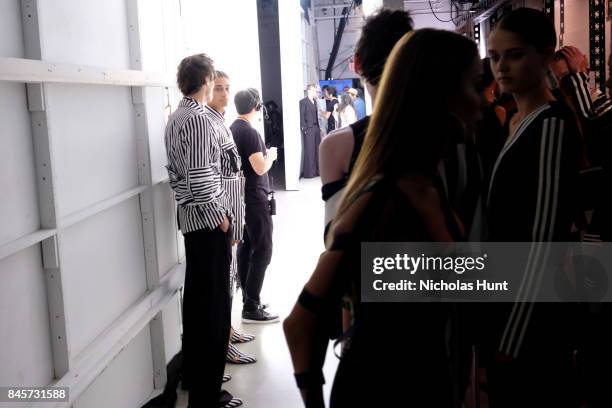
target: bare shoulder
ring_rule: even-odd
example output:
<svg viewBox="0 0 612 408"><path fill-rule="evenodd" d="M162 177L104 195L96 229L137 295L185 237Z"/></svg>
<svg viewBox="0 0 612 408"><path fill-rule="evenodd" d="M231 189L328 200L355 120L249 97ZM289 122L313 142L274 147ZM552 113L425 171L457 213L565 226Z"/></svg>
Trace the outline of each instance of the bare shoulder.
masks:
<svg viewBox="0 0 612 408"><path fill-rule="evenodd" d="M341 179L348 170L350 160L354 147L354 135L352 129L348 126L329 133L321 142L319 149L321 180L323 184L340 179Z"/></svg>

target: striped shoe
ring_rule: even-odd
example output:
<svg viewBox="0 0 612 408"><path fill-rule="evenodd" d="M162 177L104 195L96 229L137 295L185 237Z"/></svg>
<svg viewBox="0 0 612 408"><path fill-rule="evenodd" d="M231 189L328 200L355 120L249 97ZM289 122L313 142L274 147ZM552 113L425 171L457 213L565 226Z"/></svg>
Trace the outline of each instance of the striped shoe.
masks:
<svg viewBox="0 0 612 408"><path fill-rule="evenodd" d="M246 354L237 349L233 344L229 344L227 353L226 358L226 362L232 364L251 364L256 363L257 359Z"/></svg>
<svg viewBox="0 0 612 408"><path fill-rule="evenodd" d="M239 398L236 398L228 392L222 389L219 401L219 407L222 408L233 408L238 407L243 405L243 401Z"/></svg>
<svg viewBox="0 0 612 408"><path fill-rule="evenodd" d="M251 341L255 339L255 336L247 334L242 334L233 329L232 334L230 338L231 343L237 344L238 343L246 343Z"/></svg>
<svg viewBox="0 0 612 408"><path fill-rule="evenodd" d="M231 378L232 378L230 374L224 374L222 378L222 383L225 383L231 380Z"/></svg>
<svg viewBox="0 0 612 408"><path fill-rule="evenodd" d="M222 405L219 405L223 408L231 408L238 407L243 405L243 401L240 398L232 397L230 401L227 402Z"/></svg>

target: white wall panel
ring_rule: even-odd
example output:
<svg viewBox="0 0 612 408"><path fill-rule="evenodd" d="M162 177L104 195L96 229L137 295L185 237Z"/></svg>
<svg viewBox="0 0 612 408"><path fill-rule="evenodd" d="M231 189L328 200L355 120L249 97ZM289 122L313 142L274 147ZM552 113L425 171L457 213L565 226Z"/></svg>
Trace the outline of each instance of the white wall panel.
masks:
<svg viewBox="0 0 612 408"><path fill-rule="evenodd" d="M177 226L175 219L174 204L175 200L168 183L164 183L155 186L153 199L155 207L155 216L159 271L160 277L169 271L178 262L178 252L176 236Z"/></svg>
<svg viewBox="0 0 612 408"><path fill-rule="evenodd" d="M42 59L52 62L58 62L124 69L129 69L128 28L126 14L126 5L125 0L106 0L102 3L87 1L61 0L39 1L39 11L40 31L42 46Z"/></svg>
<svg viewBox="0 0 612 408"><path fill-rule="evenodd" d="M590 51L589 38L589 8L587 0L565 0L565 26L564 45L571 45L576 47L588 56Z"/></svg>
<svg viewBox="0 0 612 408"><path fill-rule="evenodd" d="M73 408L133 408L142 406L153 391L153 372L149 329L147 325L142 331L116 358L108 367L80 397L74 404Z"/></svg>
<svg viewBox="0 0 612 408"><path fill-rule="evenodd" d="M145 88L145 100L147 116L147 128L149 136L149 144L152 178L153 183L158 182L169 177L165 167L167 160L165 146L164 142L165 128L166 123L164 115L164 106L166 102L166 94L164 89L160 88Z"/></svg>
<svg viewBox="0 0 612 408"><path fill-rule="evenodd" d="M41 262L40 245L35 245L0 261L0 386L43 386L49 384L53 378L53 366L52 362L45 277Z"/></svg>
<svg viewBox="0 0 612 408"><path fill-rule="evenodd" d="M36 230L40 227L34 166L34 157L30 119L27 108L25 84L0 83L0 190L5 199L0 200L0 245L25 235Z"/></svg>
<svg viewBox="0 0 612 408"><path fill-rule="evenodd" d="M135 197L74 226L61 233L62 267L65 284L65 300L67 312L68 330L71 337L71 356L76 356L97 336L146 291L142 229L138 198Z"/></svg>
<svg viewBox="0 0 612 408"><path fill-rule="evenodd" d="M0 57L24 58L24 51L23 38L21 24L21 15L20 0L0 0Z"/></svg>
<svg viewBox="0 0 612 408"><path fill-rule="evenodd" d="M48 85L46 94L49 132L53 138L56 170L58 213L63 216L130 189L138 184L136 142L134 134L133 109L130 89L125 87Z"/></svg>
<svg viewBox="0 0 612 408"><path fill-rule="evenodd" d="M162 0L138 0L140 33L141 41L142 69L147 71L164 72L166 68L165 63L164 21L162 6Z"/></svg>
<svg viewBox="0 0 612 408"><path fill-rule="evenodd" d="M187 54L193 54L203 52L207 54L214 60L216 68L225 72L230 76L232 92L252 87L257 89L261 92L261 82L257 11L256 0L233 0L217 1L183 0L181 3ZM230 124L236 117L233 95L226 116ZM263 122L258 122L255 126L263 137ZM295 24L300 24L298 19Z"/></svg>
<svg viewBox="0 0 612 408"><path fill-rule="evenodd" d="M185 54L185 44L183 34L183 25L181 17L181 12L182 2L176 2L162 1L162 5L164 22L163 28L164 32L164 47L166 55L165 62L165 72L174 74L180 61Z"/></svg>
<svg viewBox="0 0 612 408"><path fill-rule="evenodd" d="M180 296L178 293L168 304L163 310L163 323L165 339L165 348L166 362L169 362L181 349L181 334L182 330L181 328L182 322L180 316Z"/></svg>
<svg viewBox="0 0 612 408"><path fill-rule="evenodd" d="M178 249L179 253L179 258L182 259L185 257L184 241L184 237L181 232L177 232Z"/></svg>

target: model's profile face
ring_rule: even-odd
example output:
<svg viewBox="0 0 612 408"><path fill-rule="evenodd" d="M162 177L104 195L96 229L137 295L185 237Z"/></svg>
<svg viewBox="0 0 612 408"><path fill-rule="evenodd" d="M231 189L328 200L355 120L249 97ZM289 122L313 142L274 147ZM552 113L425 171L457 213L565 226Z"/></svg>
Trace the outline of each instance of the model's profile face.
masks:
<svg viewBox="0 0 612 408"><path fill-rule="evenodd" d="M212 98L210 105L217 110L224 109L228 106L230 95L230 82L228 78L223 77L219 77L215 79L214 84Z"/></svg>
<svg viewBox="0 0 612 408"><path fill-rule="evenodd" d="M482 76L483 72L482 63L479 58L475 58L471 66L464 74L460 84L456 93L449 98L449 110L457 116L460 120L466 124L471 124L478 120L481 115L481 109L483 95L482 92Z"/></svg>
<svg viewBox="0 0 612 408"><path fill-rule="evenodd" d="M548 65L546 59L543 54L537 51L535 47L525 43L518 35L502 29L495 29L489 37L488 50L492 72L502 92L511 93L520 93L525 92L538 86L545 76Z"/></svg>

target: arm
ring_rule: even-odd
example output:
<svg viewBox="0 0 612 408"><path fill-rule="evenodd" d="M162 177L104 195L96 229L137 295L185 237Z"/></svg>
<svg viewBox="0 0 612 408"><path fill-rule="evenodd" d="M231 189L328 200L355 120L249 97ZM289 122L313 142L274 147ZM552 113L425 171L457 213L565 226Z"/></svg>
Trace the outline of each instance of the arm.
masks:
<svg viewBox="0 0 612 408"><path fill-rule="evenodd" d="M221 187L220 176L214 167L214 163L211 159L217 139L211 126L207 123L207 119L203 116L194 116L186 122L184 130L184 141L186 145L188 166L187 175L187 187L193 199L193 204L205 206L210 218L208 227L212 229L227 222L226 212L221 203L221 199L224 193Z"/></svg>
<svg viewBox="0 0 612 408"><path fill-rule="evenodd" d="M583 118L588 119L594 117L594 112L593 105L588 87L588 78L587 74L588 66L586 56L581 53L576 47L571 46L567 46L560 49L567 64L568 73L561 79L561 85L565 92L569 94L576 109Z"/></svg>
<svg viewBox="0 0 612 408"><path fill-rule="evenodd" d="M354 147L354 137L352 129L349 126L332 132L322 140L319 149L319 164L322 185L323 184L342 179L347 172Z"/></svg>
<svg viewBox="0 0 612 408"><path fill-rule="evenodd" d="M299 302L294 307L291 313L283 323L283 327L290 352L295 374L308 373L316 376L321 372L327 347L329 341L325 332L321 330L321 315L310 310ZM339 304L337 310L323 310L328 313L337 313L339 318L341 317L340 301L343 294L338 292L337 288L343 288L342 282L339 282L338 267L342 258L342 251L325 251L321 256L313 274L305 286L305 290L318 302L323 302L327 305ZM370 193L361 198L342 216L334 227L332 234L350 233L357 218L366 206ZM322 384L314 382L309 386L300 388L306 407L324 407L322 388Z"/></svg>
<svg viewBox="0 0 612 408"><path fill-rule="evenodd" d="M573 104L581 118L586 119L591 119L594 115L593 110L593 106L588 88L586 73L577 72L575 73L567 73L561 80L561 87L571 99Z"/></svg>
<svg viewBox="0 0 612 408"><path fill-rule="evenodd" d="M300 119L300 127L302 132L304 132L305 131L307 127L306 108L305 104L303 99L299 101Z"/></svg>
<svg viewBox="0 0 612 408"><path fill-rule="evenodd" d="M254 170L257 175L262 176L267 173L270 169L273 163L277 157L275 148L271 148L273 149L268 150L268 154L264 157L263 153L259 152L254 153L249 156L249 161Z"/></svg>

